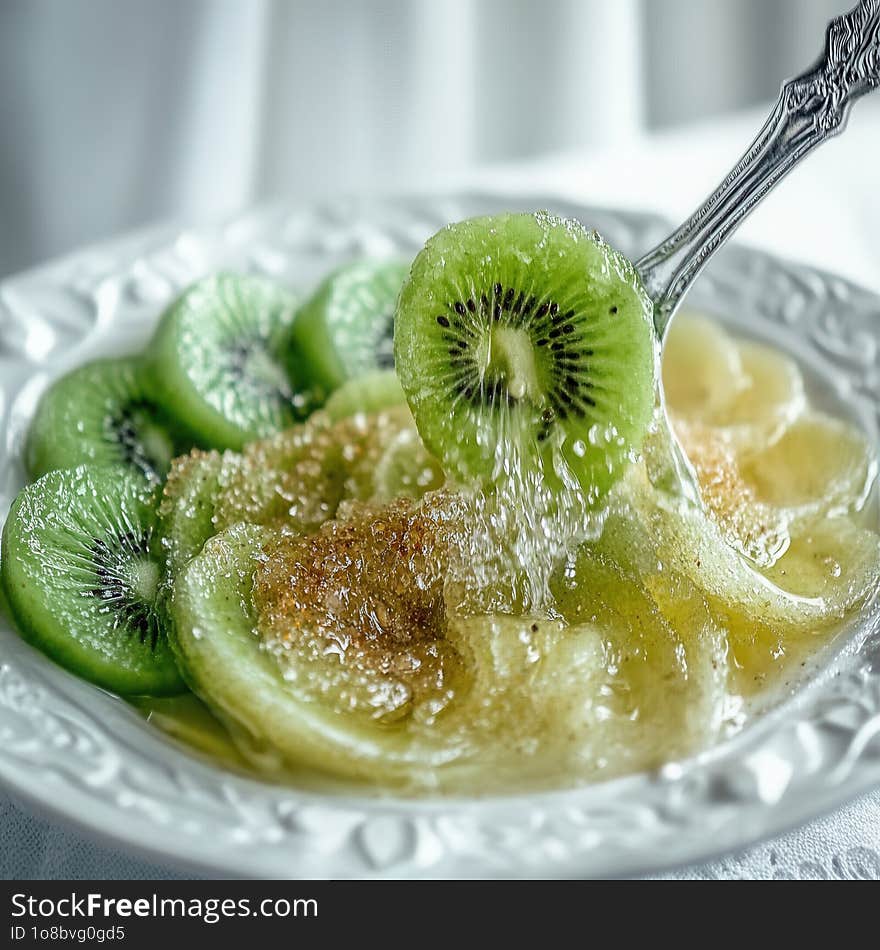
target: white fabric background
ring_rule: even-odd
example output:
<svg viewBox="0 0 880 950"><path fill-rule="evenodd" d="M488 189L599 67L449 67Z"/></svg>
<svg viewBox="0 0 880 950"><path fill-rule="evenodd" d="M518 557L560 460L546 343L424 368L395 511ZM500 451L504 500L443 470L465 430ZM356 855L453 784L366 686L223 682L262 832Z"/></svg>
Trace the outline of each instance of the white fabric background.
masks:
<svg viewBox="0 0 880 950"><path fill-rule="evenodd" d="M847 0L543 0L447 0L443 4L413 0L257 0L136 3L131 0L6 0L0 10L0 274L122 229L165 217L194 220L218 216L266 194L301 200L332 191L461 185L554 193L585 201L659 210L679 219L719 180L755 133L764 114L752 111L656 134L657 127L769 95L779 79L817 52L826 13ZM847 134L817 152L744 224L740 238L824 266L880 291L880 93L857 106ZM880 877L880 797L880 791L781 840L678 874L687 877ZM0 794L0 873L4 877L104 878L161 877L175 872L102 847L29 815ZM548 65L548 50L566 52Z"/></svg>
<svg viewBox="0 0 880 950"><path fill-rule="evenodd" d="M854 0L233 0L3 0L0 6L0 277L79 245L163 218L200 220L235 210L267 195L306 200L339 191L357 192L430 186L438 175L575 148L625 146L642 132L771 98L782 78L805 66L820 52L826 19Z"/></svg>

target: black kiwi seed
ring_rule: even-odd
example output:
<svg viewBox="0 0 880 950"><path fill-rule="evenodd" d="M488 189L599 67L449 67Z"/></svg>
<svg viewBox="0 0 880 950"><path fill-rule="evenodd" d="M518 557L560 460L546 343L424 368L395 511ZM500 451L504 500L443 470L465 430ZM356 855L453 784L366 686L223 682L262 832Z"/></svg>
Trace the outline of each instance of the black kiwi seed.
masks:
<svg viewBox="0 0 880 950"><path fill-rule="evenodd" d="M510 466L497 464L507 450L522 449L518 457L524 466L533 466L551 486L580 484L592 501L608 489L640 444L652 409L648 382L653 386L654 354L646 303L628 264L607 245L571 223L542 214L478 217L443 228L416 258L398 301L395 343L400 380L424 444L456 478L482 483L508 477ZM465 338L465 327L474 333L467 350L454 341L446 342L436 323L437 305L450 307L451 331ZM621 438L606 446L590 438L594 426L614 420ZM620 317L608 318L610 307L617 306ZM587 356L587 348L595 347L597 356ZM594 391L584 385L595 378Z"/></svg>
<svg viewBox="0 0 880 950"><path fill-rule="evenodd" d="M592 350L577 351L576 347L583 338L572 321L576 313L574 309L563 310L555 300L547 300L539 304L536 298L496 281L489 290L480 293L478 305L474 296L450 302L449 311L461 317L479 312L488 323L506 321L510 326L543 327L545 333L534 342L537 347L549 347L552 355L551 374L558 388L550 397L551 407L541 413L542 427L537 436L542 441L549 437L550 426L557 420L564 420L572 414L582 417L586 414L586 406L595 406L595 400L582 394L582 390L593 386L589 380L580 381L576 376L586 369L584 357L592 354ZM487 379L480 377L470 352L468 339L475 342L479 331L479 326L454 323L450 316L443 314L436 316L437 323L449 332L443 334L451 368L455 374L454 390L457 396L473 402L513 405L519 400L508 393L503 378Z"/></svg>
<svg viewBox="0 0 880 950"><path fill-rule="evenodd" d="M375 359L377 370L394 370L393 339L395 312L391 310L382 319L382 331L375 344Z"/></svg>
<svg viewBox="0 0 880 950"><path fill-rule="evenodd" d="M148 454L144 447L136 420L136 413L148 418L156 414L156 406L145 401L130 403L117 416L108 419L108 442L115 437L120 447L123 461L135 467L148 477L157 478L161 475L164 467Z"/></svg>
<svg viewBox="0 0 880 950"><path fill-rule="evenodd" d="M94 537L91 550L96 586L87 592L104 602L106 611L114 611L113 625L115 629L123 629L134 636L152 651L156 650L161 633L160 621L154 608L135 597L125 573L125 565L134 557L148 557L150 538L148 532L123 531L115 534L112 547L102 538Z"/></svg>
<svg viewBox="0 0 880 950"><path fill-rule="evenodd" d="M270 397L278 397L284 401L291 401L294 396L292 388L280 374L277 378L268 379L261 374L253 372L251 362L255 353L262 351L264 347L263 341L256 338L249 339L245 338L231 343L228 351L227 366L233 381L246 381L249 387Z"/></svg>

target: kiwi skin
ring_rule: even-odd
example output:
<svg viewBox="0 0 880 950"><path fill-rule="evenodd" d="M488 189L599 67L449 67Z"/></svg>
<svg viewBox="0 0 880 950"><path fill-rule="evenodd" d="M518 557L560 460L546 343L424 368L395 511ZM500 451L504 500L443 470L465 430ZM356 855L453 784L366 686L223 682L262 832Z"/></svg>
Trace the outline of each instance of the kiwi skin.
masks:
<svg viewBox="0 0 880 950"><path fill-rule="evenodd" d="M14 620L13 614L7 596L3 580L2 565L0 565L0 618L6 618L10 620Z"/></svg>

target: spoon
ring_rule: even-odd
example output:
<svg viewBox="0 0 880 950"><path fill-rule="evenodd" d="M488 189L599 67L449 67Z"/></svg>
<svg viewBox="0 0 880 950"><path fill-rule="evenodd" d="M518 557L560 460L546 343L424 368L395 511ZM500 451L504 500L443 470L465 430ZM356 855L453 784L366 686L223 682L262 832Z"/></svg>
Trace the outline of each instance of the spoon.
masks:
<svg viewBox="0 0 880 950"><path fill-rule="evenodd" d="M852 102L880 85L880 0L862 0L855 9L832 20L827 29L825 52L811 69L783 84L778 100L760 132L726 178L683 224L635 263L636 268L654 304L654 323L658 338L663 341L674 316L692 282L749 213L798 162L827 139L843 131Z"/></svg>

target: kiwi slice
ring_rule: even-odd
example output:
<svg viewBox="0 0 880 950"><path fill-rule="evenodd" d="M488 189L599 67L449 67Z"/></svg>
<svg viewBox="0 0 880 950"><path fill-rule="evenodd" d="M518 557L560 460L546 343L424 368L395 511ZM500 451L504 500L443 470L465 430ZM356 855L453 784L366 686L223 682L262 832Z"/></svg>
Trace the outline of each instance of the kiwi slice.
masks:
<svg viewBox="0 0 880 950"><path fill-rule="evenodd" d="M394 369L393 336L395 310L398 296L409 266L400 261L361 260L343 267L328 276L298 313L292 331L293 345L289 354L288 365L293 375L307 377L319 391L328 394L348 380L378 370Z"/></svg>
<svg viewBox="0 0 880 950"><path fill-rule="evenodd" d="M396 374L391 370L378 370L350 380L332 393L324 407L328 415L335 421L352 416L358 413L371 413L405 404L405 397Z"/></svg>
<svg viewBox="0 0 880 950"><path fill-rule="evenodd" d="M498 757L521 766L523 748L539 749L533 730L546 728L562 687L559 667L546 678L554 696L536 695L537 659L524 632L534 620L524 620L489 648L482 647L494 626L475 617L454 639L446 637L441 575L434 570L441 563L440 523L405 504L382 509L343 523L330 523L312 537L292 539L253 526L237 525L211 540L183 572L173 595L174 639L189 682L212 710L257 742L275 750L289 766L305 766L349 778L435 788L459 783L486 788ZM582 691L594 689L570 646L561 665L581 684L580 709L589 708ZM333 577L342 568L347 575L352 597L339 599ZM477 652L482 666L478 680L471 675ZM512 680L519 685L517 694L508 701Z"/></svg>
<svg viewBox="0 0 880 950"><path fill-rule="evenodd" d="M444 749L439 734L434 742L429 730L422 740L408 741L386 708L378 707L387 721L377 721L369 710L368 688L371 679L376 680L376 699L386 701L389 711L399 690L387 689L391 675L372 668L351 669L348 662L340 669L341 656L315 655L309 660L303 651L301 676L286 668L274 651L264 647L256 628L258 620L252 594L256 573L264 559L263 549L275 536L266 529L240 523L210 541L188 565L175 586L171 605L175 647L190 685L215 713L282 755L289 765L306 765L351 776L397 779L461 754L455 749ZM425 657L436 668L442 666L439 657ZM346 687L355 690L356 701L346 697ZM292 629L291 636L305 638L306 634ZM381 645L376 643L373 653L381 653ZM353 707L347 715L344 709L348 702Z"/></svg>
<svg viewBox="0 0 880 950"><path fill-rule="evenodd" d="M150 553L154 519L154 496L142 477L128 469L83 466L76 469L52 471L22 490L13 505L3 531L0 575L12 613L23 636L68 669L104 688L121 694L166 695L184 688L170 650L158 605L161 565Z"/></svg>
<svg viewBox="0 0 880 950"><path fill-rule="evenodd" d="M201 550L206 540L215 533L214 518L217 496L220 489L220 477L223 461L220 453L195 450L188 455L175 459L165 485L159 507L158 531L154 548L164 561L166 583L172 583L182 567Z"/></svg>
<svg viewBox="0 0 880 950"><path fill-rule="evenodd" d="M393 437L375 465L373 477L373 490L372 501L387 502L400 497L420 498L429 492L442 488L445 483L445 476L438 462L427 450L414 426L405 426Z"/></svg>
<svg viewBox="0 0 880 950"><path fill-rule="evenodd" d="M316 413L305 423L249 445L240 453L194 452L174 460L160 503L156 550L164 561L169 584L213 535L238 522L271 526L292 535L314 530L334 515L342 502L349 500L388 500L399 495L418 497L443 483L442 472L423 447L405 403L380 412L362 414L332 422L327 413Z"/></svg>
<svg viewBox="0 0 880 950"><path fill-rule="evenodd" d="M160 480L168 470L171 460L181 448L180 434L171 418L158 408L149 391L141 362L136 359L102 359L87 364L62 377L49 388L40 400L29 432L26 449L26 465L31 478L37 478L49 471L74 467L87 463L128 466L154 480Z"/></svg>
<svg viewBox="0 0 880 950"><path fill-rule="evenodd" d="M289 346L288 336L297 301L287 290L263 278L222 274L202 280L191 287L163 314L148 356L154 390L158 401L198 437L196 441L213 448L240 448L247 442L284 429L313 408L310 394L297 388L297 380L289 378L280 354Z"/></svg>
<svg viewBox="0 0 880 950"><path fill-rule="evenodd" d="M524 473L537 472L552 484L562 484L594 498L613 482L623 463L640 450L654 408L657 353L649 300L630 262L576 222L537 212L477 218L448 226L431 238L417 257L399 299L395 330L396 369L426 447L462 480L491 480L509 469L510 455L519 454Z"/></svg>
<svg viewBox="0 0 880 950"><path fill-rule="evenodd" d="M445 547L451 529L443 508L399 502L384 508L362 507L345 521L328 523L312 536L293 538L241 523L212 539L182 572L172 599L174 639L189 682L213 712L257 743L275 751L286 764L376 783L455 791L554 785L592 775L645 767L686 752L715 733L725 674L718 636L697 596L689 606L689 619L700 635L684 644L673 636L648 594L621 580L615 585L606 567L602 590L591 590L595 610L578 611L575 624L539 616L461 615L449 609L444 597ZM338 595L340 574L345 574L346 597ZM593 620L598 610L611 633Z"/></svg>

